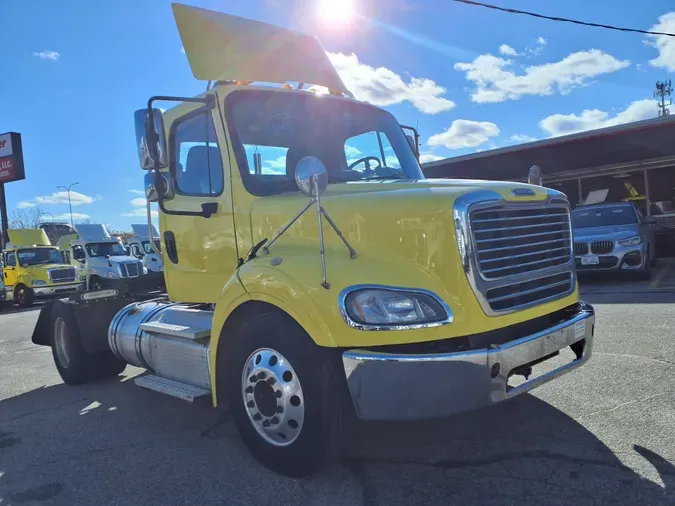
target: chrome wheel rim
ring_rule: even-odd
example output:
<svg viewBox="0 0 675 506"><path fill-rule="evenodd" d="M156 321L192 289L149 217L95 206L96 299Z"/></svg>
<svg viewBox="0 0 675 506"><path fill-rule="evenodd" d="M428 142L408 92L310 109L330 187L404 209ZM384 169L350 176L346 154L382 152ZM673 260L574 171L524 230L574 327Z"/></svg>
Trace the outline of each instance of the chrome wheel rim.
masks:
<svg viewBox="0 0 675 506"><path fill-rule="evenodd" d="M67 336L67 326L65 320L60 317L55 320L54 344L55 350L61 366L64 368L68 368L71 362L71 356Z"/></svg>
<svg viewBox="0 0 675 506"><path fill-rule="evenodd" d="M241 388L244 407L251 423L261 437L267 442L275 446L289 446L299 437L304 422L305 404L301 383L290 362L281 354L273 349L261 348L252 353L248 358L242 371Z"/></svg>

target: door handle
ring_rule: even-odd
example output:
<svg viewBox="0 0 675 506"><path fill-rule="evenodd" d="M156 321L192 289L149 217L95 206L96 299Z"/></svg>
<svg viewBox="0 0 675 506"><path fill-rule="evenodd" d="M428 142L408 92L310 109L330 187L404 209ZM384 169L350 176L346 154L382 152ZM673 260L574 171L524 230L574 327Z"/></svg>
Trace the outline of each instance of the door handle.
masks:
<svg viewBox="0 0 675 506"><path fill-rule="evenodd" d="M166 252L167 256L172 263L177 264L178 262L178 256L175 237L174 233L171 231L164 231L164 239L166 247Z"/></svg>

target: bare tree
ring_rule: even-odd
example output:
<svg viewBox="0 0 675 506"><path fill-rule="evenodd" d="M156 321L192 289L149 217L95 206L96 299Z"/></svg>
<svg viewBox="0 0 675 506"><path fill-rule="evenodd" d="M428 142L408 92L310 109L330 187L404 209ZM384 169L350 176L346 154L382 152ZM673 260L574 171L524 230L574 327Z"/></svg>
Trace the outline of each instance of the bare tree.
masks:
<svg viewBox="0 0 675 506"><path fill-rule="evenodd" d="M37 228L42 221L42 218L45 214L40 207L33 207L25 209L15 209L9 217L9 227L15 229Z"/></svg>

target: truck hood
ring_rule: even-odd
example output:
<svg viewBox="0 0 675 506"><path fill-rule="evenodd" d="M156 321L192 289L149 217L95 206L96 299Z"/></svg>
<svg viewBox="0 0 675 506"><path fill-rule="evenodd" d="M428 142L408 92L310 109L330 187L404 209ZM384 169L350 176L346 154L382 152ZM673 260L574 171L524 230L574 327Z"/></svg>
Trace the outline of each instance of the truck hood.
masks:
<svg viewBox="0 0 675 506"><path fill-rule="evenodd" d="M415 181L405 180L363 182L329 185L327 192L320 197L322 206L362 258L370 257L374 261L396 258L405 263L413 262L421 269L428 273L453 266L453 276L457 275L456 268L459 264L453 217L453 203L459 196L474 192L482 192L482 198L518 201L546 200L548 194L547 189L518 183L431 179ZM298 193L265 197L254 201L250 213L253 245L266 237L269 241L308 201L308 197ZM316 210L312 207L269 250L274 255L300 255L303 248L318 262L319 247ZM349 258L349 252L325 219L323 224L326 253L340 259ZM528 189L532 195L516 196L512 189ZM447 278L449 271L435 273L442 278Z"/></svg>
<svg viewBox="0 0 675 506"><path fill-rule="evenodd" d="M607 226L599 227L577 228L573 230L574 239L578 241L603 240L610 240L614 241L630 237L639 234L639 230L638 225L633 224L631 225Z"/></svg>
<svg viewBox="0 0 675 506"><path fill-rule="evenodd" d="M413 335L417 342L485 332L542 316L574 302L576 294L547 303L507 314L491 317L485 315L464 271L456 236L453 210L456 199L473 193L478 200L545 201L550 194L565 198L561 193L525 184L502 182L439 180L416 181L381 181L330 185L321 199L322 206L356 251L354 260L326 218L323 222L328 289L323 285L316 208L311 208L269 248L269 256L264 250L240 268L239 277L250 295L275 304L282 300L299 299L312 301L302 308L308 314L321 313L335 324L335 342L342 346L407 342L411 335L353 331L345 329L339 309L341 291L351 286L369 284L429 290L441 298L451 309L454 319L452 325L425 329ZM251 246L266 238L270 241L308 202L308 197L295 193L255 199L250 208Z"/></svg>

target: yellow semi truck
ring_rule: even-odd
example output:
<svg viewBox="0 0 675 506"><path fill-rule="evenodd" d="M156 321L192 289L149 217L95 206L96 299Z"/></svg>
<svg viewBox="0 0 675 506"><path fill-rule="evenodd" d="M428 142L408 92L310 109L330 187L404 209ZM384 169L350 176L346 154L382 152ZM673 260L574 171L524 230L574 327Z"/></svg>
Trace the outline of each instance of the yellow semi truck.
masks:
<svg viewBox="0 0 675 506"><path fill-rule="evenodd" d="M261 463L290 477L311 474L337 454L344 418L354 415L366 420L406 420L432 418L490 406L535 388L583 365L591 356L595 316L591 306L580 301L574 266L568 201L563 193L533 185L469 180L424 180L417 158L416 132L410 137L389 112L354 99L314 38L273 26L174 3L173 10L194 77L211 82L198 98L155 96L135 115L137 143L148 201L157 202L167 293L162 296L112 289L83 293L43 308L32 341L52 348L56 366L65 383L76 384L118 374L129 363L149 372L134 379L137 385L189 401L206 396L217 407L228 406L245 444ZM179 102L163 114L155 105L161 101Z"/></svg>
<svg viewBox="0 0 675 506"><path fill-rule="evenodd" d="M40 229L9 229L8 234L10 240L3 252L3 275L7 301L13 301L21 307L30 307L36 298L46 298L58 296L74 292L83 286L78 279L74 268L65 264L58 248L52 246L44 230Z"/></svg>

